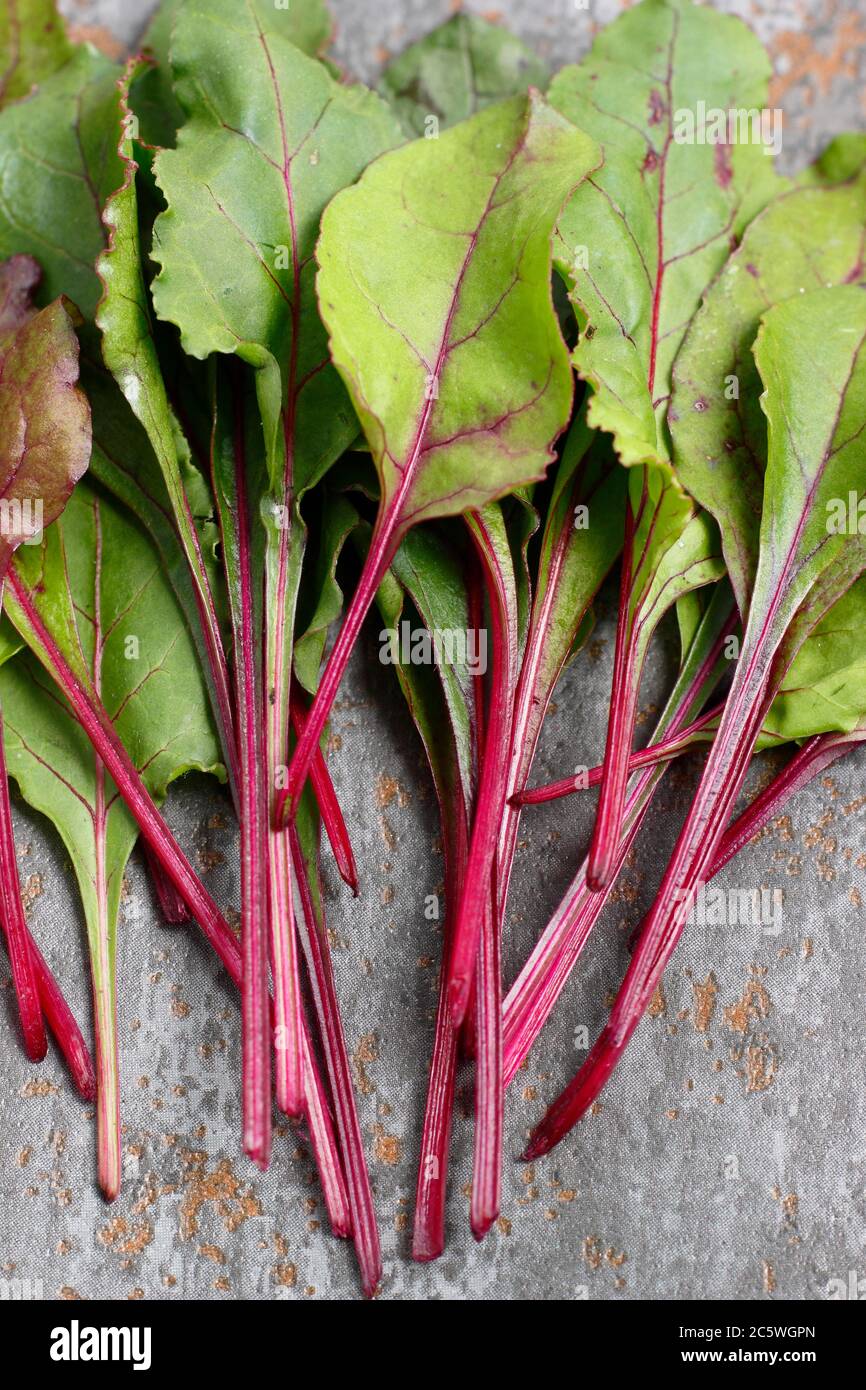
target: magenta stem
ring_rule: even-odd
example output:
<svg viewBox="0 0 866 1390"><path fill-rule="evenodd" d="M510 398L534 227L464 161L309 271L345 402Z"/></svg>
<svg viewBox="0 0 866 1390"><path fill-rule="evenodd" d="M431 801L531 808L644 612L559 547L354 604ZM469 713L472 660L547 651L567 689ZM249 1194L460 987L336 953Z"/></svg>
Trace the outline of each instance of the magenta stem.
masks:
<svg viewBox="0 0 866 1390"><path fill-rule="evenodd" d="M21 897L5 756L3 718L0 708L0 901L25 1052L30 1061L39 1062L46 1056L47 1041L29 935Z"/></svg>
<svg viewBox="0 0 866 1390"><path fill-rule="evenodd" d="M399 543L400 537L392 516L379 513L360 578L324 670L303 731L297 742L288 771L287 786L279 799L278 820L283 824L294 818L302 791L307 779L335 698L362 626Z"/></svg>
<svg viewBox="0 0 866 1390"><path fill-rule="evenodd" d="M82 1099L91 1102L96 1096L96 1080L93 1062L81 1031L59 985L32 936L29 936L30 953L32 958L41 1007L49 1028L66 1062L69 1072ZM5 921L1 921L4 937L7 943Z"/></svg>
<svg viewBox="0 0 866 1390"><path fill-rule="evenodd" d="M292 824L288 832L302 907L298 924L308 965L308 973L334 1105L336 1122L344 1163L353 1237L365 1296L372 1298L376 1293L382 1274L380 1246L374 1206L355 1101L350 1063L340 1018L329 948L323 923L319 920L307 875L303 851L296 826Z"/></svg>
<svg viewBox="0 0 866 1390"><path fill-rule="evenodd" d="M357 897L359 892L358 877L349 834L323 752L318 746L311 767L311 781L324 826L340 875ZM291 717L296 736L300 738L307 719L307 712L297 686L293 684L291 695Z"/></svg>
<svg viewBox="0 0 866 1390"><path fill-rule="evenodd" d="M189 913L185 903L147 843L143 840L142 848L150 882L155 894L163 921L167 926L182 926L190 920Z"/></svg>
<svg viewBox="0 0 866 1390"><path fill-rule="evenodd" d="M715 733L724 705L718 704L694 721L680 733L671 735L630 756L628 766L629 775L643 769L676 759L697 745L708 742L708 735ZM584 773L517 793L512 799L513 804L519 806L542 804L597 786L602 781L604 766L600 765Z"/></svg>
<svg viewBox="0 0 866 1390"><path fill-rule="evenodd" d="M240 951L224 918L191 867L151 798L103 706L90 687L72 671L38 614L25 587L13 569L8 580L10 590L32 637L32 646L72 706L75 714L97 754L101 758L141 831L231 976L239 985L241 977Z"/></svg>
<svg viewBox="0 0 866 1390"><path fill-rule="evenodd" d="M588 859L587 883L591 891L599 892L611 883L622 824L627 791L629 763L633 742L638 696L640 671L636 670L637 654L636 629L632 618L633 560L635 520L630 498L626 507L620 595L610 709L599 801Z"/></svg>

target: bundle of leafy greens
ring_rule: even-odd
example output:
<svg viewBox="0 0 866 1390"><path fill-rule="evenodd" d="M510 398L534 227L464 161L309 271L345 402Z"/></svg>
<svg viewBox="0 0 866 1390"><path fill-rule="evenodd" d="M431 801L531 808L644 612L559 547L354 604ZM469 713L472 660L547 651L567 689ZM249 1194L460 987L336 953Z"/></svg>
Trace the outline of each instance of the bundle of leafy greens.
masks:
<svg viewBox="0 0 866 1390"><path fill-rule="evenodd" d="M866 739L866 522L866 138L843 136L795 181L776 173L766 54L744 24L687 0L643 0L599 35L590 53L551 82L540 60L501 27L460 13L391 63L376 92L348 83L326 54L332 28L323 0L163 0L137 54L123 68L67 36L51 0L34 0L0 22L0 593L0 908L25 1052L39 1061L51 1030L82 1098L97 1097L99 1185L110 1200L121 1188L116 960L122 877L138 836L167 922L196 921L241 994L243 1151L263 1169L271 1161L273 1104L307 1130L334 1234L354 1240L364 1293L373 1296L383 1273L374 1202L332 964L321 882L322 831L348 888L364 889L326 758L328 715L369 612L426 636L433 663L394 643L387 652L430 766L441 815L446 884L440 984L418 1172L413 1257L430 1261L444 1250L451 1124L460 1065L474 1069L475 1133L469 1224L480 1241L501 1212L504 1098L582 953L672 761L692 748L709 749L697 792L606 1026L583 1066L530 1137L527 1158L548 1153L599 1095L648 1005L701 888L812 778ZM95 1062L24 917L7 778L59 831L78 878L91 965ZM597 821L587 857L509 991L502 980L503 931L524 808L599 784ZM555 687L592 632L594 600L618 561L620 598L606 749L598 769L532 788L531 768ZM172 781L192 769L222 780L240 835L240 941L186 859L158 809ZM647 749L633 749L641 676L656 628L676 609L682 663ZM793 756L750 805L732 818L754 753L791 744ZM440 634L465 637L440 660Z"/></svg>

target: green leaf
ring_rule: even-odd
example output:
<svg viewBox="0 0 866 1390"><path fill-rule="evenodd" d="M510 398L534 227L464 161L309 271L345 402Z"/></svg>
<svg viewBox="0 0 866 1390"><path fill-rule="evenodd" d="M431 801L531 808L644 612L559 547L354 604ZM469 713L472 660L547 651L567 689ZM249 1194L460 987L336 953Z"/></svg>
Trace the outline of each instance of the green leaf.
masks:
<svg viewBox="0 0 866 1390"><path fill-rule="evenodd" d="M863 643L866 630L866 581L860 579L833 607L806 640L785 677L765 723L765 728L785 739L802 740L821 733L854 731L866 716L866 648Z"/></svg>
<svg viewBox="0 0 866 1390"><path fill-rule="evenodd" d="M69 40L53 0L7 0L0 11L0 108L25 96L33 87L64 66L73 55L74 47Z"/></svg>
<svg viewBox="0 0 866 1390"><path fill-rule="evenodd" d="M773 201L749 227L741 244L711 289L688 334L676 364L674 392L669 416L677 473L694 497L715 516L721 528L724 552L741 613L747 615L757 562L767 445L767 424L759 402L761 384L751 351L762 315L773 305L817 288L866 280L866 262L863 255L863 227L866 220L866 178L833 188L796 188Z"/></svg>
<svg viewBox="0 0 866 1390"><path fill-rule="evenodd" d="M287 11L270 10L269 27L261 26L255 10L228 0L186 0L175 25L171 51L176 93L189 118L178 134L178 148L158 155L154 171L169 208L156 220L153 256L161 268L152 288L157 314L180 327L184 351L202 360L214 353L233 353L257 369L260 406L265 428L272 488L282 494L284 467L292 468L296 493L312 485L353 441L358 429L341 384L328 359L327 343L316 305L314 250L321 214L336 192L353 181L369 162L400 139L395 121L381 99L362 88L337 85L323 66L299 51L284 33ZM290 412L287 461L282 412Z"/></svg>
<svg viewBox="0 0 866 1390"><path fill-rule="evenodd" d="M209 715L207 699L187 630L153 547L126 511L88 484L81 482L60 519L45 532L41 547L19 551L15 569L32 591L38 610L70 665L93 683L153 797L162 799L170 782L189 769L220 773L219 750ZM72 859L84 909L91 959L100 1062L98 1109L101 1183L108 1196L116 1195L120 1179L115 960L118 910L124 870L137 836L137 827L68 705L33 656L7 664L0 673L9 767L27 801L55 824ZM7 602L14 622L17 611L12 597Z"/></svg>
<svg viewBox="0 0 866 1390"><path fill-rule="evenodd" d="M331 356L349 389L380 478L379 514L367 560L289 772L285 804L294 807L361 622L404 534L421 520L477 509L520 484L541 478L570 414L573 388L567 353L550 297L550 236L558 208L578 178L599 162L598 149L535 95L495 104L434 140L419 140L374 162L356 186L335 197L324 216L318 249L320 305L330 336Z"/></svg>
<svg viewBox="0 0 866 1390"><path fill-rule="evenodd" d="M22 252L33 256L43 268L43 303L65 293L88 320L93 316L101 294L101 286L93 265L106 242L100 216L106 199L123 182L123 168L116 149L118 67L84 45L60 71L45 80L34 94L0 112L0 259Z"/></svg>
<svg viewBox="0 0 866 1390"><path fill-rule="evenodd" d="M783 633L807 598L813 610L817 601L829 609L866 565L866 538L856 530L852 535L834 528L831 515L835 502L864 496L866 472L866 288L847 285L792 298L774 307L764 316L753 351L765 389L761 401L767 420L768 453L758 562L746 640L758 633L765 642L771 633Z"/></svg>
<svg viewBox="0 0 866 1390"><path fill-rule="evenodd" d="M399 534L424 518L461 513L542 475L570 409L571 387L566 350L549 300L549 235L559 205L575 182L599 161L597 148L540 100L500 102L433 141L418 141L375 162L357 185L335 199L325 214L319 248L319 293L334 360L349 388L380 475L382 503Z"/></svg>
<svg viewBox="0 0 866 1390"><path fill-rule="evenodd" d="M102 356L145 431L162 474L187 571L183 581L184 589L191 587L195 614L193 631L197 631L212 694L214 711L233 784L238 783L234 763L236 746L227 662L220 630L219 611L193 511L195 498L208 490L192 465L190 450L168 398L159 360L142 266L136 176L138 168L134 155L128 88L143 65L135 58L128 63L119 85L118 150L125 172L123 182L106 203L102 219L109 233L109 245L96 264L105 290L95 318L102 335Z"/></svg>
<svg viewBox="0 0 866 1390"><path fill-rule="evenodd" d="M431 135L460 122L495 101L523 93L531 86L545 89L549 77L545 66L528 47L506 29L474 15L458 13L424 38L408 48L385 69L379 88L392 104L409 136Z"/></svg>
<svg viewBox="0 0 866 1390"><path fill-rule="evenodd" d="M321 523L318 530L316 548L306 585L308 598L306 606L302 603L299 608L299 621L294 643L294 668L298 681L312 695L317 688L321 663L329 628L339 617L343 608L343 592L336 578L336 568L345 545L360 521L357 510L345 496L328 492L322 499Z"/></svg>
<svg viewBox="0 0 866 1390"><path fill-rule="evenodd" d="M798 185L819 185L843 183L856 176L866 167L866 133L850 132L836 136L816 160L799 175L796 181Z"/></svg>
<svg viewBox="0 0 866 1390"><path fill-rule="evenodd" d="M183 123L183 112L173 92L170 58L173 27L184 0L162 0L141 41L141 49L153 57L155 64L140 74L135 84L133 105L140 115L142 140L159 147L172 146L179 126ZM264 34L275 33L292 42L309 55L316 56L323 52L331 37L332 23L322 0L289 0L288 4L276 4L274 0L244 0L246 8L253 13Z"/></svg>
<svg viewBox="0 0 866 1390"><path fill-rule="evenodd" d="M764 145L755 142L713 143L702 141L698 111L756 110L765 107L771 65L760 43L739 20L683 0L645 0L604 29L581 64L562 70L550 86L550 102L604 146L605 165L579 188L558 221L557 265L568 283L582 332L573 358L580 375L594 386L588 422L612 433L623 463L670 462L664 423L674 357L703 294L751 218L780 187Z"/></svg>
<svg viewBox="0 0 866 1390"><path fill-rule="evenodd" d="M624 807L641 660L635 639L652 631L643 611L644 595L656 568L678 544L696 511L672 465L666 421L674 358L703 295L753 216L779 189L768 151L751 130L731 130L727 113L757 111L766 104L770 64L760 44L742 22L686 0L644 0L600 33L584 61L559 73L550 87L551 104L604 145L604 167L581 185L559 219L555 249L557 267L568 285L580 331L573 359L579 374L592 386L588 423L611 434L619 459L632 469L622 588L604 774L589 868L589 884L596 890L610 880Z"/></svg>

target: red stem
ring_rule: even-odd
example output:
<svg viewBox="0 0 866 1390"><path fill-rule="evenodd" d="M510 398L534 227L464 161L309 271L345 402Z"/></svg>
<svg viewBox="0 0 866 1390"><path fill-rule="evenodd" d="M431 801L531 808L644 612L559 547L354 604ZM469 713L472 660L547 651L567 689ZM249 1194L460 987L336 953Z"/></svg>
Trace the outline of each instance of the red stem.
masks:
<svg viewBox="0 0 866 1390"><path fill-rule="evenodd" d="M278 801L278 822L284 824L295 818L299 800L310 771L335 698L365 618L391 562L400 540L392 513L384 516L380 511L358 583L324 670L302 734L297 742L287 775L287 786Z"/></svg>
<svg viewBox="0 0 866 1390"><path fill-rule="evenodd" d="M160 814L118 735L109 716L91 688L72 671L41 619L20 579L13 569L8 578L10 590L32 636L34 649L70 703L90 742L116 784L119 792L161 865L178 890L233 980L239 985L241 977L240 951L222 914L196 875Z"/></svg>
<svg viewBox="0 0 866 1390"><path fill-rule="evenodd" d="M628 766L629 776L639 770L673 760L692 749L697 744L707 742L706 735L713 725L717 725L724 706L720 703L713 707L693 722L680 733L672 734L640 751L630 755ZM513 805L522 806L546 803L598 785L602 779L604 771L602 764L581 774L538 787L527 789L511 798Z"/></svg>
<svg viewBox="0 0 866 1390"><path fill-rule="evenodd" d="M179 926L189 922L189 913L185 903L164 871L146 841L142 843L143 853L151 884L155 894L164 923L170 926Z"/></svg>
<svg viewBox="0 0 866 1390"><path fill-rule="evenodd" d="M484 755L480 767L468 859L455 924L449 971L448 989L453 1019L459 1028L466 1014L477 960L482 923L485 915L505 800L508 765L507 752L514 693L516 642L503 579L481 513L472 513L470 531L482 566L490 611L490 646L493 652L489 699L485 708Z"/></svg>
<svg viewBox="0 0 866 1390"><path fill-rule="evenodd" d="M325 758L319 745L316 751L311 768L311 781L324 826L340 875L357 897L359 893L357 872L348 831ZM301 737L307 718L307 712L297 686L293 684L291 695L291 717L296 736Z"/></svg>
<svg viewBox="0 0 866 1390"><path fill-rule="evenodd" d="M336 1122L344 1161L353 1237L365 1295L370 1299L375 1295L382 1273L380 1246L374 1206L355 1101L350 1063L340 1018L329 948L323 924L319 920L307 876L303 851L296 826L292 824L288 831L303 912L298 922L307 961L310 983L329 1080L334 1101Z"/></svg>
<svg viewBox="0 0 866 1390"><path fill-rule="evenodd" d="M608 1080L643 1015L687 921L689 908L700 885L707 881L709 869L747 772L753 749L774 693L770 687L769 668L772 652L760 641L746 665L738 667L719 732L712 746L707 766L663 879L656 901L648 915L609 1019L582 1068L549 1109L533 1133L524 1156L528 1162L548 1154L593 1103Z"/></svg>
<svg viewBox="0 0 866 1390"><path fill-rule="evenodd" d="M47 1041L29 935L22 902L6 769L2 713L0 709L0 910L4 924L25 1052L30 1061L39 1062L46 1056Z"/></svg>
<svg viewBox="0 0 866 1390"><path fill-rule="evenodd" d="M488 888L488 901L480 936L477 972L476 1004L477 1018L476 1051L475 1135L470 1212L471 1231L478 1242L484 1238L500 1212L501 1198L504 1106L501 952L501 923L499 917L499 898L496 876L492 873Z"/></svg>
<svg viewBox="0 0 866 1390"><path fill-rule="evenodd" d="M630 756L633 742L639 687L639 671L635 670L636 656L636 630L631 614L635 520L630 498L626 506L620 594L611 699L600 795L588 860L587 881L590 891L599 892L612 882L626 799Z"/></svg>
<svg viewBox="0 0 866 1390"><path fill-rule="evenodd" d="M92 1101L96 1094L96 1080L93 1062L81 1031L57 982L33 938L29 936L30 953L34 968L41 1007L47 1023L64 1058L75 1085L83 1100ZM4 938L7 942L5 922L0 923L3 928Z"/></svg>
<svg viewBox="0 0 866 1390"><path fill-rule="evenodd" d="M301 1041L305 1106L312 1149L333 1234L338 1238L348 1238L352 1232L352 1222L348 1196L337 1139L334 1131L326 1089L315 1056L306 1021L302 1015L301 1024Z"/></svg>
<svg viewBox="0 0 866 1390"><path fill-rule="evenodd" d="M236 715L239 779L240 862L241 880L243 1139L244 1152L263 1170L268 1166L272 1142L271 1061L271 1038L268 1013L268 849L267 792L265 783L260 654L255 625L250 530L243 437L244 417L236 405L241 392L236 389L235 430L235 519L238 579L238 609L235 626L235 659ZM277 1008L279 1026L280 1001L278 993Z"/></svg>
<svg viewBox="0 0 866 1390"><path fill-rule="evenodd" d="M446 914L436 1022L418 1168L412 1254L417 1262L429 1262L443 1253L445 1242L445 1215L448 1163L456 1078L458 1033L453 1025L447 993L447 975L453 917L464 872L468 847L467 815L462 793L456 796L454 806L446 805L443 788L439 792L444 841Z"/></svg>

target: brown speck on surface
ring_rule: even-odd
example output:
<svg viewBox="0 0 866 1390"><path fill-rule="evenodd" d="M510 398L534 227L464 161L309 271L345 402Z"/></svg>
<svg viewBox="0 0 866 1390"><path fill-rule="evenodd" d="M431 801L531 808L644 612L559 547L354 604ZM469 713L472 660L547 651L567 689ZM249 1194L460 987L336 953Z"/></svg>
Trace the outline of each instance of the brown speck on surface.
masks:
<svg viewBox="0 0 866 1390"><path fill-rule="evenodd" d="M724 1022L726 1027L740 1034L746 1034L753 1019L763 1019L767 1017L772 1006L769 995L762 981L753 974L752 978L748 981L741 997L737 1002L724 1009Z"/></svg>
<svg viewBox="0 0 866 1390"><path fill-rule="evenodd" d="M127 1301L140 1301L144 1300L145 1296L144 1290L139 1287L135 1287L127 1296Z"/></svg>
<svg viewBox="0 0 866 1390"><path fill-rule="evenodd" d="M32 1146L26 1146L20 1150L16 1156L16 1161L19 1167L23 1168L26 1167L32 1154Z"/></svg>
<svg viewBox="0 0 866 1390"><path fill-rule="evenodd" d="M186 1151L181 1155L184 1166L183 1184L184 1195L180 1205L180 1238L186 1240L197 1234L199 1229L199 1218L203 1207L213 1205L226 1230L233 1233L251 1217L262 1215L261 1203L235 1175L231 1159L221 1159L210 1173L207 1168L207 1155L200 1151Z"/></svg>
<svg viewBox="0 0 866 1390"><path fill-rule="evenodd" d="M560 1189L557 1194L557 1199L563 1203L570 1203L575 1200L577 1194L575 1189Z"/></svg>
<svg viewBox="0 0 866 1390"><path fill-rule="evenodd" d="M812 958L813 952L813 940L810 936L803 940L801 948L801 958L804 960L808 960Z"/></svg>
<svg viewBox="0 0 866 1390"><path fill-rule="evenodd" d="M377 807L381 810L387 809L396 801L399 807L403 808L410 804L411 798L407 790L400 784L398 780L384 773L380 773L376 782L375 794Z"/></svg>
<svg viewBox="0 0 866 1390"><path fill-rule="evenodd" d="M165 1287L172 1288L176 1286L177 1282L177 1277L171 1274L166 1274L163 1278L162 1282Z"/></svg>
<svg viewBox="0 0 866 1390"><path fill-rule="evenodd" d="M364 1095L368 1095L375 1091L374 1084L369 1077L366 1070L367 1065L378 1060L378 1049L376 1035L371 1033L362 1036L352 1057L357 1089Z"/></svg>
<svg viewBox="0 0 866 1390"><path fill-rule="evenodd" d="M773 1265L768 1261L764 1260L762 1264L762 1279L764 1292L768 1294L776 1291L777 1285L775 1271Z"/></svg>
<svg viewBox="0 0 866 1390"><path fill-rule="evenodd" d="M135 1223L131 1228L125 1217L116 1216L97 1232L97 1238L102 1245L116 1254L129 1255L139 1255L154 1239L152 1227L146 1222Z"/></svg>
<svg viewBox="0 0 866 1390"><path fill-rule="evenodd" d="M19 1096L26 1099L33 1098L42 1098L59 1094L59 1087L46 1078L35 1077L27 1081L19 1090Z"/></svg>
<svg viewBox="0 0 866 1390"><path fill-rule="evenodd" d="M775 1046L767 1041L766 1034L759 1039L754 1037L746 1049L745 1068L740 1074L746 1076L746 1093L758 1093L766 1091L772 1084L776 1077L778 1060Z"/></svg>
<svg viewBox="0 0 866 1390"><path fill-rule="evenodd" d="M849 899L853 906L859 909L862 907L862 896L859 889L856 887L851 887L849 894Z"/></svg>
<svg viewBox="0 0 866 1390"><path fill-rule="evenodd" d="M30 907L35 900L42 896L44 890L42 874L37 873L32 873L23 882L21 886L21 897L25 910Z"/></svg>
<svg viewBox="0 0 866 1390"><path fill-rule="evenodd" d="M281 1287L291 1288L295 1286L297 1277L297 1270L295 1265L287 1262L275 1265L272 1271L273 1283Z"/></svg>
<svg viewBox="0 0 866 1390"><path fill-rule="evenodd" d="M204 875L208 873L225 862L225 856L219 850L205 849L200 848L196 852L196 860L201 871Z"/></svg>
<svg viewBox="0 0 866 1390"><path fill-rule="evenodd" d="M665 994L662 983L658 983L647 1008L648 1015L652 1018L658 1018L664 1016L667 1007Z"/></svg>
<svg viewBox="0 0 866 1390"><path fill-rule="evenodd" d="M203 1244L198 1247L198 1254L203 1257L219 1265L226 1265L226 1256L223 1250L218 1246L211 1244Z"/></svg>
<svg viewBox="0 0 866 1390"><path fill-rule="evenodd" d="M215 1280L212 1287L217 1291L227 1293L231 1291L231 1287L229 1279L225 1276L221 1276Z"/></svg>
<svg viewBox="0 0 866 1390"><path fill-rule="evenodd" d="M714 1016L718 984L712 970L703 983L693 981L692 986L694 997L694 1004L693 1025L696 1031L703 1033L707 1032Z"/></svg>
<svg viewBox="0 0 866 1390"><path fill-rule="evenodd" d="M377 1158L380 1162L390 1166L397 1165L401 1157L401 1147L400 1140L395 1136L386 1133L381 1125L376 1125L374 1130L375 1136L374 1150Z"/></svg>
<svg viewBox="0 0 866 1390"><path fill-rule="evenodd" d="M495 1223L498 1231L502 1236L507 1237L511 1235L512 1229L512 1224L510 1220L504 1216L500 1216Z"/></svg>
<svg viewBox="0 0 866 1390"><path fill-rule="evenodd" d="M675 1108L672 1108L665 1111L666 1118L672 1121L676 1120L679 1116L679 1110Z"/></svg>
<svg viewBox="0 0 866 1390"><path fill-rule="evenodd" d="M82 1301L82 1295L74 1288L70 1286L63 1286L59 1291L58 1296L61 1300L68 1301Z"/></svg>
<svg viewBox="0 0 866 1390"><path fill-rule="evenodd" d="M56 1243L55 1249L56 1253L61 1256L65 1256L72 1252L73 1247L70 1241L65 1240L61 1240Z"/></svg>
<svg viewBox="0 0 866 1390"><path fill-rule="evenodd" d="M585 1261L593 1271L598 1270L602 1262L602 1253L600 1247L600 1242L598 1236L589 1236L584 1238L583 1245L583 1256Z"/></svg>

